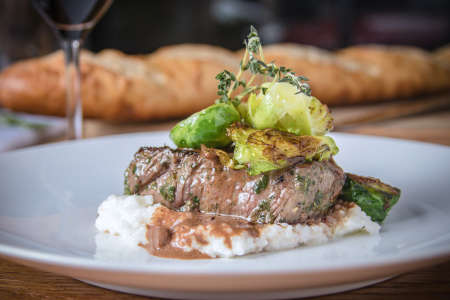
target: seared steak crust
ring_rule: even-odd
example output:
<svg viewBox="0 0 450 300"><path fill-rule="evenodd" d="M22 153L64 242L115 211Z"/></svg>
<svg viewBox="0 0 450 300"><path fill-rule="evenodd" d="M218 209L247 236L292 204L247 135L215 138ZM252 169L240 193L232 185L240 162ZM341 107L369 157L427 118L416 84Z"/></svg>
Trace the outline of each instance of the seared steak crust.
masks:
<svg viewBox="0 0 450 300"><path fill-rule="evenodd" d="M341 168L332 161L298 163L282 170L274 171L252 177L244 170L234 170L223 166L220 162L214 151L207 149L200 151L181 149L174 150L167 147L142 147L136 154L125 173L125 185L126 193L145 195L152 195L155 201L175 210L208 212L242 217L254 222L267 223L299 223L314 222L327 215L329 209L333 206L345 180L345 176Z"/></svg>

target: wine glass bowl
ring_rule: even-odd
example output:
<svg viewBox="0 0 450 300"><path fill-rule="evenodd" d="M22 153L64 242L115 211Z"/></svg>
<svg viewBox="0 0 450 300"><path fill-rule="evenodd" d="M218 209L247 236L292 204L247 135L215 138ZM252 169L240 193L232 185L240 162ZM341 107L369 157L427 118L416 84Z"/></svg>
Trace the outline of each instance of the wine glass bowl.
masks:
<svg viewBox="0 0 450 300"><path fill-rule="evenodd" d="M80 76L79 57L80 49L84 40L87 35L112 4L113 0L32 0L33 5L40 14L54 30L60 41L63 51L64 49L66 70L65 74L66 80L66 107L67 129L67 139L78 139L82 138L82 101L80 93L81 80Z"/></svg>

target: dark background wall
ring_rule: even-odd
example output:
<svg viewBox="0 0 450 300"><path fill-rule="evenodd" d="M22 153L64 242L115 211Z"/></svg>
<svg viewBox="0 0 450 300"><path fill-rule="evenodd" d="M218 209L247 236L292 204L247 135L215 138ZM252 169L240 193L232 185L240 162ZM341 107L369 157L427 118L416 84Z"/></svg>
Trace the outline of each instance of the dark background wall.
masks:
<svg viewBox="0 0 450 300"><path fill-rule="evenodd" d="M265 44L279 42L294 42L314 45L330 49L335 49L355 44L368 43L401 44L413 45L428 49L434 49L450 42L450 0L379 0L375 1L341 0L218 0L198 0L194 1L178 0L115 0L111 8L89 36L85 44L86 48L96 51L106 48L114 48L130 53L147 53L164 45L187 42L192 43L206 43L218 45L233 49L239 49L250 24L257 26ZM45 54L58 48L58 44L51 31L32 7L30 0L0 0L0 68L18 59Z"/></svg>

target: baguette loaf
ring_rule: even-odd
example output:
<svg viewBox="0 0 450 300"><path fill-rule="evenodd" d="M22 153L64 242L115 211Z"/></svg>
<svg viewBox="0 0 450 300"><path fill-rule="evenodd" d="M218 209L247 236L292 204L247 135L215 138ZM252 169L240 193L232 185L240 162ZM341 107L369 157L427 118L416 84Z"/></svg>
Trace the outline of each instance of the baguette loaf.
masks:
<svg viewBox="0 0 450 300"><path fill-rule="evenodd" d="M370 65L378 68L380 72L379 80L382 88L379 95L380 99L392 99L402 97L407 97L448 89L450 88L450 73L448 69L444 67L429 53L415 47L397 46L366 45L352 47L339 51L337 56L348 59L352 59L362 64Z"/></svg>
<svg viewBox="0 0 450 300"><path fill-rule="evenodd" d="M264 54L266 62L274 61L278 65L286 66L293 70L297 75L303 75L307 77L312 88L312 94L328 105L340 105L359 102L378 98L377 92L382 87L378 84L377 80L380 75L380 71L376 66L365 65L351 59L338 57L334 53L314 47L295 44L274 44L263 48Z"/></svg>
<svg viewBox="0 0 450 300"><path fill-rule="evenodd" d="M350 47L334 53L314 47L294 44L277 44L264 47L264 54L266 61L273 61L280 65L288 66L295 72L309 78L313 94L323 102L332 105L339 105L387 100L418 95L431 92L450 89L450 71L431 54L415 47L370 45Z"/></svg>
<svg viewBox="0 0 450 300"><path fill-rule="evenodd" d="M450 68L450 44L448 44L440 48L433 52L433 56L437 61L439 63L443 65L447 68Z"/></svg>
<svg viewBox="0 0 450 300"><path fill-rule="evenodd" d="M160 101L156 101L151 107L154 117L165 116L166 112L160 102L173 97L169 90L164 88L167 80L163 74L156 70L150 70L142 65L143 63L124 56L117 52L107 51L96 55L83 50L81 57L82 94L84 114L88 117L95 117L112 120L139 119L143 117L140 110L136 108L137 100L141 102L143 98L147 98L149 94L156 93L157 97L161 96ZM65 88L63 55L60 51L41 58L27 60L16 64L3 71L0 75L0 99L2 106L15 110L42 114L65 115ZM144 101L140 105L143 110L147 103Z"/></svg>
<svg viewBox="0 0 450 300"><path fill-rule="evenodd" d="M84 50L81 55L82 98L85 116L119 121L130 120L135 121L181 117L192 113L213 103L216 93L215 75L224 69L231 69L238 66L238 60L233 53L218 47L202 45L181 45L163 48L152 55L132 56L113 50L105 50L96 54ZM4 70L0 75L0 105L14 110L42 114L65 115L65 89L63 55L60 51L46 56L17 63Z"/></svg>
<svg viewBox="0 0 450 300"><path fill-rule="evenodd" d="M169 82L168 88L175 94L175 102L171 103L164 103L172 109L177 109L185 107L177 116L181 116L186 115L204 108L209 105L213 104L215 99L217 99L217 86L218 82L215 78L217 74L221 72L225 69L234 72L239 68L239 59L230 51L219 47L206 45L182 44L183 45L166 46L147 56L145 60L149 67L158 69L168 78Z"/></svg>
<svg viewBox="0 0 450 300"><path fill-rule="evenodd" d="M84 50L81 55L82 97L85 116L117 121L137 121L172 118L186 116L211 104L217 97L215 75L225 69L236 72L239 66L242 51L235 53L219 47L204 45L184 44L164 47L151 54L145 55L127 55L117 50L104 50L97 54ZM402 47L370 45L352 47L336 52L325 51L315 47L291 44L277 44L264 47L265 59L290 68L298 74L304 75L310 79L313 95L328 105L341 105L407 97L450 88L450 63L448 64L448 48L433 54L411 47ZM7 68L0 73L0 106L19 111L42 114L65 115L65 94L64 63L62 53L57 52L46 56L19 62Z"/></svg>

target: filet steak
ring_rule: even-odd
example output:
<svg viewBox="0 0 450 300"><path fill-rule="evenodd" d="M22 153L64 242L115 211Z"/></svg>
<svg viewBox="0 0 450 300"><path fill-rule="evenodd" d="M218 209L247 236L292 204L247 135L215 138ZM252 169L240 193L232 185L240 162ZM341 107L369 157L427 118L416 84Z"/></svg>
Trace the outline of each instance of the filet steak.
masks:
<svg viewBox="0 0 450 300"><path fill-rule="evenodd" d="M125 194L152 195L155 201L169 208L180 211L196 211L241 217L253 222L264 223L312 223L322 219L334 205L345 181L345 175L341 168L332 160L319 162L298 162L286 168L254 176L249 176L246 170L236 170L223 166L214 151L205 147L201 151L186 149L172 149L168 147L141 147L125 172Z"/></svg>

